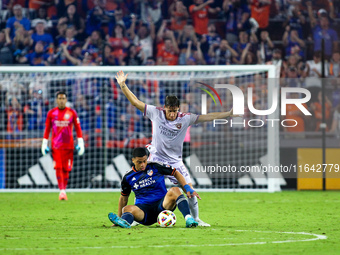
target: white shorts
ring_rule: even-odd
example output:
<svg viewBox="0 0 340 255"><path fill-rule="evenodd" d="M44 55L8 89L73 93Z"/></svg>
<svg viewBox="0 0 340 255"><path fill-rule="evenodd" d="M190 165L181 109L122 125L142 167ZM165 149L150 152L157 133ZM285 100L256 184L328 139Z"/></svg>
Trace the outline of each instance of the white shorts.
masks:
<svg viewBox="0 0 340 255"><path fill-rule="evenodd" d="M191 178L188 171L183 162L184 161L170 162L169 162L154 155L155 154L150 154L148 161L159 162L163 164L169 165L173 167L182 174L187 184L188 183L192 183ZM177 184L179 184L178 183L177 179L173 176L166 176L172 183Z"/></svg>

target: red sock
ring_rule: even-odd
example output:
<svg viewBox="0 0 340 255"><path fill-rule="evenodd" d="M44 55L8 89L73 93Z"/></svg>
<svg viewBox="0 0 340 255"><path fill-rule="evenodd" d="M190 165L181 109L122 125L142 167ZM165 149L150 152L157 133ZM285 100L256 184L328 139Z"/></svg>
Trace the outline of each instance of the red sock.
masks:
<svg viewBox="0 0 340 255"><path fill-rule="evenodd" d="M64 189L66 189L68 183L69 177L69 171L63 170L63 174L64 184Z"/></svg>
<svg viewBox="0 0 340 255"><path fill-rule="evenodd" d="M64 190L65 189L64 178L65 180L64 175L64 173L62 169L58 168L57 170L56 168L56 175L58 183L58 186L60 190Z"/></svg>

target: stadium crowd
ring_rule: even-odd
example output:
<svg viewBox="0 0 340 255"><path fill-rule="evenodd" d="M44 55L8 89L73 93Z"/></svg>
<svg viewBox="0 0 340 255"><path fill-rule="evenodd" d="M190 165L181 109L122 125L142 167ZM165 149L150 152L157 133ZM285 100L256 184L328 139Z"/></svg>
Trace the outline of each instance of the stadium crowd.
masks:
<svg viewBox="0 0 340 255"><path fill-rule="evenodd" d="M321 106L319 93L321 72L321 39L325 39L326 77L340 77L340 60L338 40L340 23L340 1L334 0L207 0L66 0L5 0L1 2L0 61L2 65L24 64L34 66L62 65L66 66L159 65L224 65L281 64L281 86L316 88L312 101L308 106L313 113L314 123L310 128L300 126L296 131L319 131ZM53 92L42 80L37 79L33 83L25 84L0 81L4 106L5 121L1 126L9 132L28 130L42 130L47 110L52 106L51 98L47 96ZM85 93L81 84L76 92L72 90L69 98L81 117L84 116L82 126L85 131L93 128L91 123L100 123L102 105L98 96L100 84L96 79L91 79L91 87L97 90ZM338 124L340 117L340 96L337 82L333 83L334 91L328 95L332 97L327 102L326 112L329 124L329 132L340 128ZM136 110L127 108L127 102L122 101L119 109L123 109L124 114L116 112L115 101L107 104L108 119L126 119L129 127L128 132L138 131L138 123L131 123ZM148 93L162 97L153 84L146 83L139 93ZM111 96L117 99L119 92L112 81L107 81L107 86ZM305 121L310 121L302 116L295 116L296 109L288 109L292 118L299 118ZM153 103L162 103L162 98L157 98ZM111 126L111 131L118 127Z"/></svg>

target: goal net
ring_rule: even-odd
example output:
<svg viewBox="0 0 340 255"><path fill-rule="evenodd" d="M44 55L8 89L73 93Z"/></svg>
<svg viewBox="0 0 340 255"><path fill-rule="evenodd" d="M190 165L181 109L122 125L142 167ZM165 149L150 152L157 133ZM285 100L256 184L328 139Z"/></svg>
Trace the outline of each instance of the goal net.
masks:
<svg viewBox="0 0 340 255"><path fill-rule="evenodd" d="M235 103L231 91L220 85L232 85L244 93L244 117L193 125L190 129L184 142L183 161L191 174L194 186L200 188L235 191L273 191L280 190L280 184L276 176L261 170L262 165L279 165L279 124L272 125L264 119L279 119L279 109L268 116L254 116L247 106L249 88L253 89L251 99L255 109L262 110L269 109L272 103L272 91L277 87L275 66L257 65L255 66L190 66L162 67L158 66L124 67L1 67L0 72L1 95L0 140L0 188L13 190L52 189L58 188L51 155L42 156L40 149L47 112L55 106L55 96L57 91L67 91L68 105L76 110L80 120L86 147L85 153L81 158L75 154L73 170L70 174L68 189L94 189L119 188L121 179L125 172L131 168L131 149L150 143L152 134L151 121L129 103L122 92L114 77L117 71L121 70L129 74L127 84L131 90L139 99L147 104L163 106L166 95L175 94L181 101L181 111L199 114L215 112L229 111ZM248 171L257 167L259 171Z"/></svg>

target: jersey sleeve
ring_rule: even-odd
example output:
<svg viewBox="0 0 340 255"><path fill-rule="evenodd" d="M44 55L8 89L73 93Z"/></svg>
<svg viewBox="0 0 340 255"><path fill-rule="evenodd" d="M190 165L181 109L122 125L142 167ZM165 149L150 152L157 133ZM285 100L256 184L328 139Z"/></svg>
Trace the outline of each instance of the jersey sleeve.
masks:
<svg viewBox="0 0 340 255"><path fill-rule="evenodd" d="M124 196L129 196L131 192L131 187L127 181L126 178L126 176L124 176L122 181L121 184L121 195Z"/></svg>
<svg viewBox="0 0 340 255"><path fill-rule="evenodd" d="M196 123L198 119L199 115L195 114L191 114L193 113L186 115L187 119L188 119L187 121L189 122L189 126L190 126Z"/></svg>
<svg viewBox="0 0 340 255"><path fill-rule="evenodd" d="M44 133L43 138L48 139L49 137L49 136L51 129L52 125L51 118L51 111L49 111L46 118L45 125L45 129Z"/></svg>
<svg viewBox="0 0 340 255"><path fill-rule="evenodd" d="M159 110L157 109L158 108L152 105L149 105L145 104L145 107L143 115L148 117L151 120L155 119Z"/></svg>
<svg viewBox="0 0 340 255"><path fill-rule="evenodd" d="M82 129L81 131L80 121L76 111L74 109L73 112L74 116L73 121L75 128L77 136L77 138L82 138Z"/></svg>
<svg viewBox="0 0 340 255"><path fill-rule="evenodd" d="M160 174L167 175L169 175L174 176L176 171L178 171L175 168L169 165L162 164L156 163L155 162L155 166Z"/></svg>

